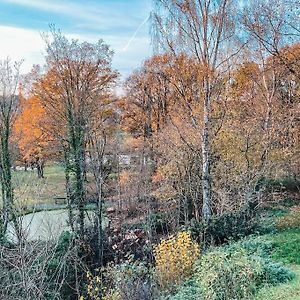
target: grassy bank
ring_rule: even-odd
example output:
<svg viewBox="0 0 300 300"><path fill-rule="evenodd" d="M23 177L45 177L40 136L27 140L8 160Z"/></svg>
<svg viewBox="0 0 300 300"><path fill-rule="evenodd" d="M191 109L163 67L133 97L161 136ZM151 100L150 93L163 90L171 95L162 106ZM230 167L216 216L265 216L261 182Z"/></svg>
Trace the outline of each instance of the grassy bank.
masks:
<svg viewBox="0 0 300 300"><path fill-rule="evenodd" d="M273 259L280 262L284 263L289 269L293 271L295 275L294 279L286 283L275 286L267 286L261 289L257 294L254 300L264 300L268 299L273 300L281 299L290 300L300 300L300 229L293 229L273 234L268 235L261 238L273 243L274 243L274 249L272 255Z"/></svg>

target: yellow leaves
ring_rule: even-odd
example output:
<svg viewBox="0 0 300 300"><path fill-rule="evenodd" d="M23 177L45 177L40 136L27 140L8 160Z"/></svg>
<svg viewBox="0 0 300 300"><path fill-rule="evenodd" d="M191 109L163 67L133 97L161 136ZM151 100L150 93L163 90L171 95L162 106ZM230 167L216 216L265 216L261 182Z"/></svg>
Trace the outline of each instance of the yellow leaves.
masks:
<svg viewBox="0 0 300 300"><path fill-rule="evenodd" d="M154 254L156 266L155 268L158 281L162 288L166 288L168 286L173 284L177 284L181 282L190 275L195 262L199 256L200 252L199 247L197 243L193 241L189 233L185 232L180 232L176 235L173 235L168 238L161 241L161 243L154 248Z"/></svg>
<svg viewBox="0 0 300 300"><path fill-rule="evenodd" d="M95 300L101 299L102 288L102 284L101 280L99 276L93 276L91 272L89 271L86 272L86 277L88 282L86 288L86 292L90 299ZM81 297L84 299L82 295Z"/></svg>
<svg viewBox="0 0 300 300"><path fill-rule="evenodd" d="M85 294L87 294L88 298L84 298L84 296L80 296L79 300L88 300L86 299L95 300L120 300L120 296L118 292L105 286L104 285L100 275L95 275L94 275L89 271L87 271L86 274L87 283L86 287ZM98 274L101 270L97 268L98 269L95 269L96 274Z"/></svg>

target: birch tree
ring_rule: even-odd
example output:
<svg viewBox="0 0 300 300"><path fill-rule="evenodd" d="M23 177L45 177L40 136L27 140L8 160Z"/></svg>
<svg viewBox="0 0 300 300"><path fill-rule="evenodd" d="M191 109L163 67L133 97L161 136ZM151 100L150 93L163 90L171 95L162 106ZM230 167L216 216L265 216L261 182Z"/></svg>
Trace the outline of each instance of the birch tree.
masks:
<svg viewBox="0 0 300 300"><path fill-rule="evenodd" d="M218 82L222 73L226 70L229 60L235 54L234 52L228 53L228 47L234 36L234 25L231 12L232 6L232 0L186 0L182 1L176 0L156 0L157 10L154 15L155 27L154 36L164 50L176 55L182 52L187 53L195 58L199 64L203 69L203 78L200 83L203 92L197 101L203 110L202 121L202 131L199 135L202 147L202 199L203 197L202 211L203 219L207 221L211 216L211 150L211 126L212 102L217 100L220 92Z"/></svg>

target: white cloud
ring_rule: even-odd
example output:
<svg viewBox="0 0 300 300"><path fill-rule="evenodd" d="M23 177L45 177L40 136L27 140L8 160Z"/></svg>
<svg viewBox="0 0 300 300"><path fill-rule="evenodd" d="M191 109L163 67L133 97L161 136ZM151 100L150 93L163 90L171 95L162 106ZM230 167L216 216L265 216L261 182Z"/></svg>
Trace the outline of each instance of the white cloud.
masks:
<svg viewBox="0 0 300 300"><path fill-rule="evenodd" d="M43 40L39 31L35 30L6 26L0 26L0 60L9 57L13 60L18 60L25 59L21 69L22 73L26 73L30 71L33 64L44 64L45 45ZM111 46L115 53L113 60L113 66L120 71L123 77L127 76L132 70L140 66L143 59L150 55L150 42L148 37L135 37L128 45L128 37L119 37L115 35L103 36L104 41ZM83 34L65 33L67 37L82 40L86 40L90 42L95 42L100 36L93 34ZM126 50L123 46L127 44Z"/></svg>
<svg viewBox="0 0 300 300"><path fill-rule="evenodd" d="M42 0L5 0L5 2L22 6L29 7L40 10L62 14L75 17L82 19L94 20L96 16L95 11L91 11L89 7L85 5L77 5L73 3L64 1L66 3L52 1ZM99 16L97 19L99 20Z"/></svg>
<svg viewBox="0 0 300 300"><path fill-rule="evenodd" d="M139 66L142 60L146 57L150 55L150 41L146 31L150 1L146 0L137 0L146 4L137 7L133 7L128 12L128 2L111 1L108 6L106 1L98 1L97 5L89 4L84 1L75 3L74 1L42 0L1 0L5 2L34 9L51 13L64 15L68 21L73 20L73 25L68 32L62 28L63 33L72 38L93 42L101 38L113 49L115 53L112 65L116 68L125 76L133 69ZM5 26L0 26L0 58L10 55L12 59L25 59L22 70L29 71L33 64L43 64L43 56L44 44L39 32L36 30ZM92 35L88 32L94 32Z"/></svg>
<svg viewBox="0 0 300 300"><path fill-rule="evenodd" d="M13 60L18 61L24 59L21 70L23 74L24 73L29 72L33 64L43 64L43 55L44 43L38 31L30 30L21 28L6 26L0 26L0 41L1 45L0 50L0 59L5 59L3 58L9 57Z"/></svg>
<svg viewBox="0 0 300 300"><path fill-rule="evenodd" d="M64 10L65 11L66 10L66 6L64 5L54 3L56 2L51 1L47 1L43 0L44 1L36 0L5 0L5 2L9 3L16 4L24 6L27 6L43 10L45 10L57 12Z"/></svg>

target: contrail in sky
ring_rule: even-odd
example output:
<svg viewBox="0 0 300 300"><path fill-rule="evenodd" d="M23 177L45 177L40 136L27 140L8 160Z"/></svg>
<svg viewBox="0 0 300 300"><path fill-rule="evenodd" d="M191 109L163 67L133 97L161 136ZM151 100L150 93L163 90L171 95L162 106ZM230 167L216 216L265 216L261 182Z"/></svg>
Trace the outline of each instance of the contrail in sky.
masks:
<svg viewBox="0 0 300 300"><path fill-rule="evenodd" d="M135 31L134 33L129 40L122 50L123 51L127 51L128 48L132 42L135 38L137 34L142 27L148 20L151 17L149 16L148 15L138 27Z"/></svg>

